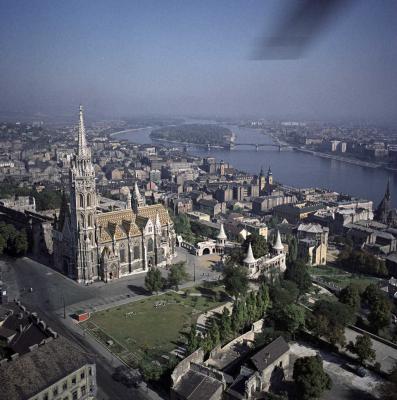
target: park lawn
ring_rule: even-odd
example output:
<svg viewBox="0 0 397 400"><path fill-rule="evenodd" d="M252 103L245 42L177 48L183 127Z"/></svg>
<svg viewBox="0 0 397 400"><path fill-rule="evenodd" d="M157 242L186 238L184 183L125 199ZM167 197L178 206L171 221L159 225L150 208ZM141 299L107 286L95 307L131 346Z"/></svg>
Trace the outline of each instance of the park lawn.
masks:
<svg viewBox="0 0 397 400"><path fill-rule="evenodd" d="M367 275L357 274L353 274L336 267L329 265L324 266L319 266L309 267L309 271L312 276L317 276L322 278L326 282L330 283L334 283L342 288L352 283L357 285L363 289L370 284L378 282L379 278L372 277Z"/></svg>
<svg viewBox="0 0 397 400"><path fill-rule="evenodd" d="M125 358L126 353L131 353L137 361L148 355L152 358L157 359L175 349L179 343L184 341L184 332L188 332L191 324L196 321L200 314L223 303L218 296L209 297L187 296L171 292L162 295L154 296L138 301L92 314L89 320L81 325L100 341L105 344L109 339L115 342L109 349ZM159 302L166 303L166 305L155 307Z"/></svg>

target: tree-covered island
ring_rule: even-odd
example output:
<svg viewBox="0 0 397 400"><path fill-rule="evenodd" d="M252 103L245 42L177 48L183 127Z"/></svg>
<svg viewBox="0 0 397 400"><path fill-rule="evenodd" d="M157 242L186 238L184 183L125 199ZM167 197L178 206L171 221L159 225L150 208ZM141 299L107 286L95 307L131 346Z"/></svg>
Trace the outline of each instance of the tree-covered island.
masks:
<svg viewBox="0 0 397 400"><path fill-rule="evenodd" d="M232 132L228 128L212 124L183 124L185 125L170 126L157 129L151 132L150 137L157 140L163 140L173 142L187 143L199 145L226 146L230 144L232 136Z"/></svg>

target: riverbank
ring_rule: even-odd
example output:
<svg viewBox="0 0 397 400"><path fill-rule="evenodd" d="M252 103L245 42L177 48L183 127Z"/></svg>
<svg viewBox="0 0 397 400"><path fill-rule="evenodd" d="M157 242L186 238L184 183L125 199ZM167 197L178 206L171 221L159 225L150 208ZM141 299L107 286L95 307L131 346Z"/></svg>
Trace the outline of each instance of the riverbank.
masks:
<svg viewBox="0 0 397 400"><path fill-rule="evenodd" d="M326 153L318 152L298 147L294 147L292 148L296 151L301 152L313 155L320 157L339 161L359 166L371 168L386 168L381 165L375 163L358 160L350 158L333 155Z"/></svg>
<svg viewBox="0 0 397 400"><path fill-rule="evenodd" d="M150 127L133 128L128 129L121 131L114 132L109 134L109 137L113 137L120 134L131 133L142 130L147 129L154 129L154 127L148 126Z"/></svg>

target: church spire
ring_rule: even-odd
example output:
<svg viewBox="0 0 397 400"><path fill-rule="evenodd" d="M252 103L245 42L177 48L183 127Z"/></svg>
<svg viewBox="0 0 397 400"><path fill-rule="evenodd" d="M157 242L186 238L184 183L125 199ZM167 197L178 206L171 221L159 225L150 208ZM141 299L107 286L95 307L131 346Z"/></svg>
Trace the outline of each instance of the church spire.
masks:
<svg viewBox="0 0 397 400"><path fill-rule="evenodd" d="M133 188L132 197L132 206L134 211L137 212L139 207L141 207L145 205L145 201L140 192L138 186L137 181L135 181L134 190Z"/></svg>
<svg viewBox="0 0 397 400"><path fill-rule="evenodd" d="M83 111L83 107L84 106L80 105L79 110L79 120L78 141L78 154L79 156L83 156L87 155L87 144L85 131L84 120Z"/></svg>

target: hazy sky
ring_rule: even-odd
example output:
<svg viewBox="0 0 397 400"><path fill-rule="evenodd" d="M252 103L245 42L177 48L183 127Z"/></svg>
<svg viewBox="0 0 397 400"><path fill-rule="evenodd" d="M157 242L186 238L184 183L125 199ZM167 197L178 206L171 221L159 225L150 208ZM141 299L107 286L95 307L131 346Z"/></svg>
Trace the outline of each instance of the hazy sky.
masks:
<svg viewBox="0 0 397 400"><path fill-rule="evenodd" d="M179 0L104 1L96 0L0 0L0 113L13 111L57 115L73 113L81 102L91 114L115 116L149 113L178 114L214 114L235 116L243 114L266 116L299 116L313 118L359 118L389 121L397 121L397 0L358 0L338 17L302 58L297 60L251 60L256 38L271 33L282 12L292 4L286 0L240 0Z"/></svg>

